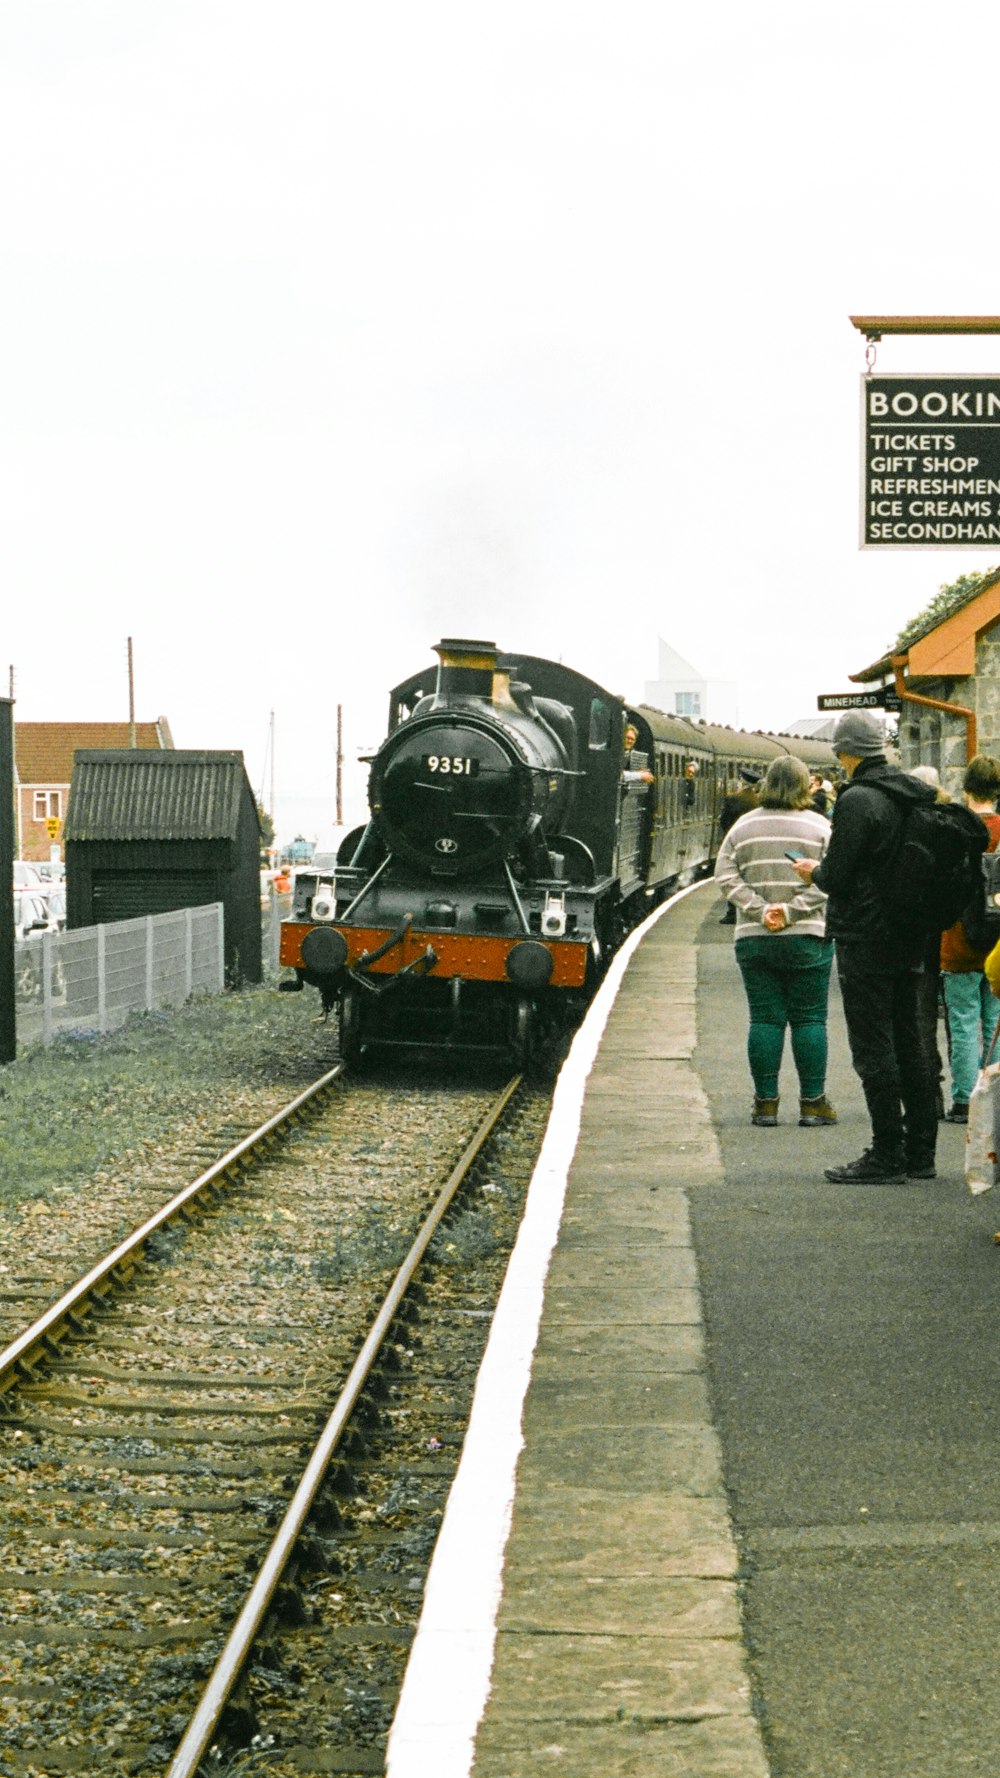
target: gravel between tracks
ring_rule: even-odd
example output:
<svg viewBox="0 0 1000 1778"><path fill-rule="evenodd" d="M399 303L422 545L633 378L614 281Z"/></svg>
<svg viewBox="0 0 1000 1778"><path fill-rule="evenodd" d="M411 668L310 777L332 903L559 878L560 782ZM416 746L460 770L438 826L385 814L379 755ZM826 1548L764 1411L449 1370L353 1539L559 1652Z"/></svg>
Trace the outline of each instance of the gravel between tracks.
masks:
<svg viewBox="0 0 1000 1778"><path fill-rule="evenodd" d="M264 988L202 1001L173 1013L138 1017L109 1037L34 1047L0 1073L0 1347L85 1269L212 1160L269 1117L336 1060L335 1026L313 1022L304 1011L302 999Z"/></svg>
<svg viewBox="0 0 1000 1778"><path fill-rule="evenodd" d="M400 1207L397 1178L403 1148L414 1184L436 1141L471 1129L474 1090L439 1097L429 1076L408 1086L363 1085L352 1113L352 1158L339 1182L337 1239L304 1213L296 1161L310 1147L306 1134L275 1163L284 1182L264 1214L268 1237L251 1258L218 1261L209 1299L191 1303L180 1343L153 1329L145 1297L125 1300L120 1330L140 1333L144 1383L163 1373L165 1409L177 1369L241 1381L199 1419L200 1436L213 1453L203 1481L182 1443L165 1464L163 1425L120 1426L134 1361L111 1350L90 1367L61 1359L55 1379L67 1398L38 1410L52 1425L7 1435L0 1470L0 1521L6 1525L8 1578L0 1591L0 1635L13 1653L6 1703L0 1700L0 1773L88 1770L86 1748L106 1747L105 1772L152 1771L133 1669L138 1658L157 1702L159 1758L180 1726L178 1713L238 1592L239 1570L275 1505L275 1489L302 1437L300 1414L314 1415L321 1390L302 1389L291 1421L275 1397L273 1443L264 1440L256 1476L229 1474L243 1406L259 1405L278 1356L259 1301L279 1292L293 1304L285 1331L292 1354L315 1309L328 1328L326 1360L341 1346L345 1366L363 1298L373 1296L414 1216ZM273 1650L250 1688L263 1726L275 1736L260 1770L304 1772L333 1747L366 1746L376 1761L391 1714L441 1509L459 1451L475 1373L545 1113L536 1101L509 1180L501 1163L473 1213L463 1216L438 1247L439 1309L452 1323L445 1346L386 1409L388 1457L361 1459L348 1525L301 1576L302 1639L295 1652ZM303 1021L301 1002L263 992L186 1010L158 1030L127 1031L87 1052L25 1059L5 1097L22 1113L35 1068L41 1067L49 1101L81 1136L80 1155L103 1152L104 1162L86 1175L75 1152L58 1165L58 1145L32 1153L20 1184L0 1206L0 1340L13 1334L118 1236L335 1060L332 1029ZM81 1444L73 1392L111 1394L106 1439L93 1423ZM157 1254L163 1290L173 1289L183 1250L201 1237L165 1231ZM48 1496L52 1512L41 1546L26 1496ZM155 1539L135 1531L128 1496L140 1496L155 1525ZM219 1325L237 1315L241 1328L231 1352L220 1351ZM188 1470L185 1504L175 1498L181 1464ZM139 1605L144 1587L155 1595L152 1612ZM56 1645L38 1631L47 1613ZM209 1548L213 1580L198 1571ZM419 1339L403 1360L420 1364ZM20 1116L22 1139L39 1125Z"/></svg>

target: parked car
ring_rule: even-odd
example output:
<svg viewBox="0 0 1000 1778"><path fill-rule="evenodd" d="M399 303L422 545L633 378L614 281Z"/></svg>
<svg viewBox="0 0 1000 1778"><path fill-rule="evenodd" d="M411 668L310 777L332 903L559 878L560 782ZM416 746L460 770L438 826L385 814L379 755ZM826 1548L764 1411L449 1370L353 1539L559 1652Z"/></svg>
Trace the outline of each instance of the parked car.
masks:
<svg viewBox="0 0 1000 1778"><path fill-rule="evenodd" d="M25 939L32 933L50 929L49 912L44 898L31 890L15 887L14 900L15 939Z"/></svg>
<svg viewBox="0 0 1000 1778"><path fill-rule="evenodd" d="M40 861L34 867L44 884L61 885L65 883L65 864L58 861Z"/></svg>
<svg viewBox="0 0 1000 1778"><path fill-rule="evenodd" d="M44 900L30 889L14 889L15 951L15 999L21 1001L41 999L43 991L43 966L41 945L37 941L37 936L50 929L49 916Z"/></svg>
<svg viewBox="0 0 1000 1778"><path fill-rule="evenodd" d="M28 891L44 902L47 907L51 895L56 888L63 888L52 878L44 875L45 866L30 861L14 860L14 888ZM62 866L56 867L61 870Z"/></svg>
<svg viewBox="0 0 1000 1778"><path fill-rule="evenodd" d="M15 998L19 1000L42 1000L44 991L44 967L43 948L40 940L46 932L57 933L66 927L65 900L60 891L54 889L49 899L31 889L14 889L15 948ZM54 946L51 964L51 993L56 1000L65 997L66 983L64 964L58 948Z"/></svg>

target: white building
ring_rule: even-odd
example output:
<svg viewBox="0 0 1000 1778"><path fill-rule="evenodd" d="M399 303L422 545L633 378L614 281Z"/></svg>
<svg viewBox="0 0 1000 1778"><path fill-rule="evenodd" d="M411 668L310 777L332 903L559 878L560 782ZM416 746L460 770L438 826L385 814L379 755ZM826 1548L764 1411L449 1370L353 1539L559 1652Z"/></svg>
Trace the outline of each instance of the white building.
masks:
<svg viewBox="0 0 1000 1778"><path fill-rule="evenodd" d="M655 708L692 719L739 727L737 687L735 683L707 679L660 637L658 643L658 679L644 685L644 701Z"/></svg>

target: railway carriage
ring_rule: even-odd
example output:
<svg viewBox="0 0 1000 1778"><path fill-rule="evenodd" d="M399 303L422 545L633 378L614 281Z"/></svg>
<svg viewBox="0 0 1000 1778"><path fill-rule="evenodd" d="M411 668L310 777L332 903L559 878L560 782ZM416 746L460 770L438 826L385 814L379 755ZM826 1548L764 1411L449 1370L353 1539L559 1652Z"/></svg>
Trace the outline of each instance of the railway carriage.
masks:
<svg viewBox="0 0 1000 1778"><path fill-rule="evenodd" d="M627 702L565 665L534 657L500 655L493 643L448 638L437 646L439 664L404 681L391 692L387 736L370 762L370 820L341 841L334 873L298 871L291 915L281 928L280 962L296 972L281 987L316 986L326 1011L338 1008L342 1053L352 1059L366 1044L443 1045L510 1051L523 1063L536 1043L573 1025L624 934L670 889L707 869L714 854L721 798L740 764L760 763L805 744L708 727Z"/></svg>

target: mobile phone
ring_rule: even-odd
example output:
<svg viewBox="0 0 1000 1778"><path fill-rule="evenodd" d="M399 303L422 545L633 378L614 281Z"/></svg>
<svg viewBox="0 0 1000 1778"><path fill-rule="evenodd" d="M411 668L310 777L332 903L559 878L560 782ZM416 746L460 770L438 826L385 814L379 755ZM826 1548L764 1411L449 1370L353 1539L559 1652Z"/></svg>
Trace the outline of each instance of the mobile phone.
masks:
<svg viewBox="0 0 1000 1778"><path fill-rule="evenodd" d="M784 855L791 861L795 862L802 859L806 856L803 852L794 850L786 850Z"/></svg>

